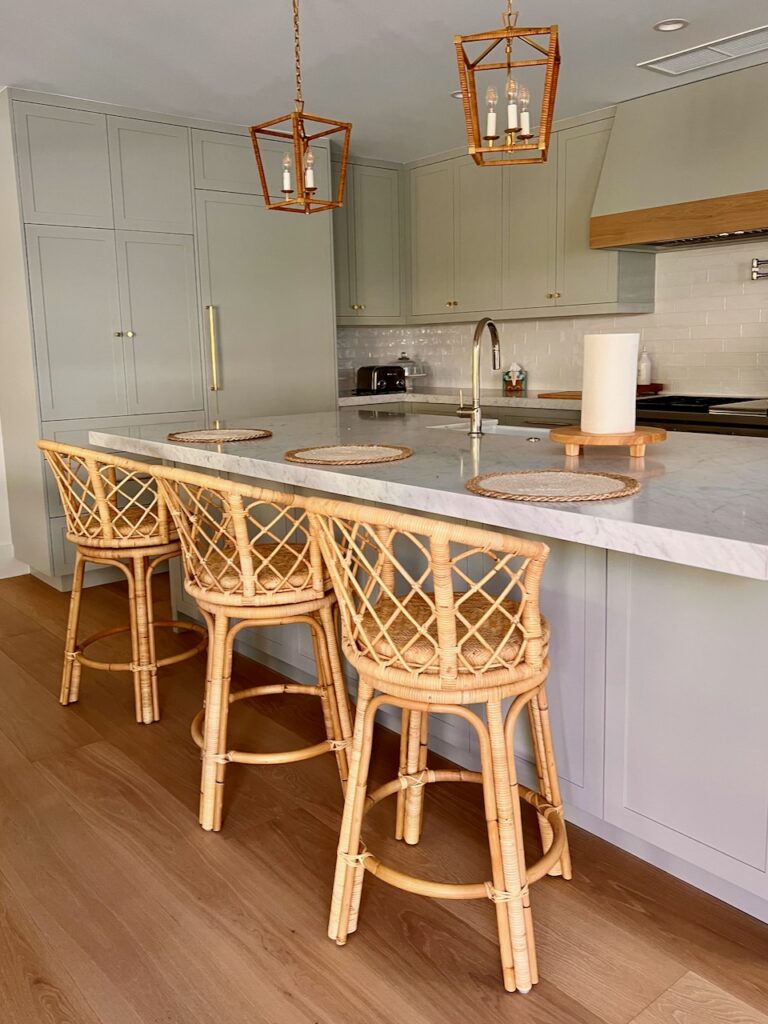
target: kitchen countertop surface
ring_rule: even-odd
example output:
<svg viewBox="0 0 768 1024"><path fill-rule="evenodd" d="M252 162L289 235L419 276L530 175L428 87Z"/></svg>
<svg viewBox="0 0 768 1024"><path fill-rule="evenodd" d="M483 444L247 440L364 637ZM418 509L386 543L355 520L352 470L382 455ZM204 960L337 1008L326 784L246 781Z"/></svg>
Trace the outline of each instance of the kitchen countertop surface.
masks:
<svg viewBox="0 0 768 1024"><path fill-rule="evenodd" d="M413 391L390 394L363 396L356 395L353 391L340 391L338 403L340 407L363 407L371 405L406 403L406 404L423 403L458 406L459 389L430 387L416 385ZM539 391L529 391L523 396L505 396L497 388L481 389L481 398L483 405L491 407L530 408L577 410L581 408L581 401L572 399L539 399ZM462 388L465 403L471 402L471 387ZM544 394L558 389L544 389Z"/></svg>
<svg viewBox="0 0 768 1024"><path fill-rule="evenodd" d="M220 446L170 443L164 427L140 438L92 430L89 441L95 446L182 463L205 470L220 470L261 480L529 533L761 580L768 580L768 438L671 432L665 443L649 447L643 460L629 459L625 449L596 449L580 459L567 459L562 446L548 441L548 431L527 427L507 428L511 433L487 434L475 443L463 429L433 429L458 422L453 416L395 414L380 417L375 410L349 408L331 412L275 417L256 416L227 426L244 425L272 429L271 439ZM629 498L597 502L542 504L505 501L470 494L463 485L474 475L503 469L578 468L624 473L642 481L642 491ZM402 461L365 466L328 468L284 462L283 455L288 449L334 443L393 443L412 447L414 455Z"/></svg>

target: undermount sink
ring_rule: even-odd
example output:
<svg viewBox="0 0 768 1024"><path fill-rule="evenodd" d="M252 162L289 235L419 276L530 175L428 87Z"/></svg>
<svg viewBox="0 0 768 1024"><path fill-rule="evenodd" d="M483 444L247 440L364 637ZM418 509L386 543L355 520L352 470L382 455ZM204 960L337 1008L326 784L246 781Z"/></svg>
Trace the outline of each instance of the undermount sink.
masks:
<svg viewBox="0 0 768 1024"><path fill-rule="evenodd" d="M505 435L528 438L532 437L545 438L549 436L549 428L541 428L526 426L503 425L493 419L483 419L483 434ZM446 430L468 434L468 423L464 420L454 423L429 425L427 429Z"/></svg>

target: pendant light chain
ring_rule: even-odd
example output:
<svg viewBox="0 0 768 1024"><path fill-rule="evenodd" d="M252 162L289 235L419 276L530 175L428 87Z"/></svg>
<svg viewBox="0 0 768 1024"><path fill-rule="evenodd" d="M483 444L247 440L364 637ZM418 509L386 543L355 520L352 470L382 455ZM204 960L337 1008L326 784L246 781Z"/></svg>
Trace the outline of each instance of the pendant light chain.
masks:
<svg viewBox="0 0 768 1024"><path fill-rule="evenodd" d="M299 12L299 0L292 0L295 67L296 93L295 98L295 108L298 112L302 112L304 107L301 72L301 56L300 35Z"/></svg>

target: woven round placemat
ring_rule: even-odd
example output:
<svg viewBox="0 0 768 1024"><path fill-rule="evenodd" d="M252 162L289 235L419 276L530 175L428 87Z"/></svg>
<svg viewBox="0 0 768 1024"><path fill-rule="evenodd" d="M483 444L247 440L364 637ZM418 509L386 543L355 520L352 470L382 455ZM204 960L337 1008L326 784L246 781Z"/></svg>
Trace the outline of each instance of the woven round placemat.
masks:
<svg viewBox="0 0 768 1024"><path fill-rule="evenodd" d="M466 488L474 494L508 500L535 502L570 502L599 501L629 496L638 492L642 486L636 479L618 474L582 471L565 471L557 469L544 469L524 471L503 471L477 476L466 483Z"/></svg>
<svg viewBox="0 0 768 1024"><path fill-rule="evenodd" d="M292 450L285 453L284 457L287 461L307 464L345 466L392 462L408 458L413 454L412 449L402 446L379 444L352 444L346 445L336 444L317 446Z"/></svg>
<svg viewBox="0 0 768 1024"><path fill-rule="evenodd" d="M167 437L168 441L194 443L209 443L213 444L254 440L272 437L272 431L258 428L215 428L217 429L194 430L171 433Z"/></svg>

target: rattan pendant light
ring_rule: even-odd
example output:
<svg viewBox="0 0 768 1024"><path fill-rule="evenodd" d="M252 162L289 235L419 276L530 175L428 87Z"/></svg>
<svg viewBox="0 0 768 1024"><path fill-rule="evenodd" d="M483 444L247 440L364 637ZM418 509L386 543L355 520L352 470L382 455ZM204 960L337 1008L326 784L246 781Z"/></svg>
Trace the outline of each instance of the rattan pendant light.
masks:
<svg viewBox="0 0 768 1024"><path fill-rule="evenodd" d="M294 108L292 113L249 127L265 203L267 209L310 214L340 207L343 201L352 124L305 113L302 87L299 12L299 0L292 0L296 90ZM316 183L315 158L311 145L314 140L341 134L341 164L335 194L330 181L327 185L328 195L324 198ZM275 140L283 140L287 145L281 159L276 147L264 144Z"/></svg>
<svg viewBox="0 0 768 1024"><path fill-rule="evenodd" d="M557 26L525 28L517 26L518 13L512 8L512 0L508 0L501 29L455 37L460 89L465 117L469 153L480 166L497 166L520 163L538 163L546 161L554 109L560 60ZM541 97L538 126L533 119L532 97ZM506 119L503 110L498 115L496 108L500 93L505 97Z"/></svg>

